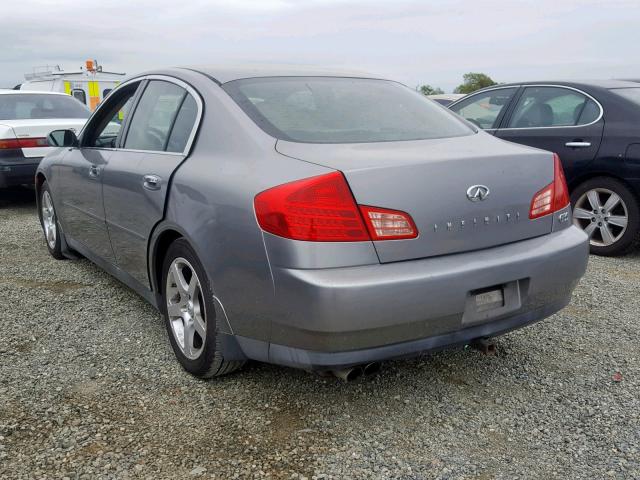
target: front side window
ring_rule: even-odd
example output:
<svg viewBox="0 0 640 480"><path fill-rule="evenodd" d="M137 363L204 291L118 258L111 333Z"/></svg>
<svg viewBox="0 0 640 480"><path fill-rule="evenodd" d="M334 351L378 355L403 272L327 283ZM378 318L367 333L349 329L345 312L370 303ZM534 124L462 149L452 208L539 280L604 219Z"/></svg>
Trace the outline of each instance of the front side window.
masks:
<svg viewBox="0 0 640 480"><path fill-rule="evenodd" d="M509 121L508 128L533 128L583 125L595 121L599 114L599 108L597 104L581 93L570 89L558 87L526 87Z"/></svg>
<svg viewBox="0 0 640 480"><path fill-rule="evenodd" d="M500 88L477 94L461 101L450 107L450 109L470 122L483 129L493 129L498 127L497 123L500 116L518 87L510 87L508 88Z"/></svg>
<svg viewBox="0 0 640 480"><path fill-rule="evenodd" d="M266 77L237 80L226 83L222 87L254 122L267 133L279 139L307 143L354 143L415 140L472 135L474 131L458 119L420 94L398 83L384 80L332 77Z"/></svg>
<svg viewBox="0 0 640 480"><path fill-rule="evenodd" d="M66 95L44 94L7 94L5 95L0 95L0 120L41 119L70 118L88 118L91 112L83 105L73 98Z"/></svg>
<svg viewBox="0 0 640 480"><path fill-rule="evenodd" d="M159 151L165 151L174 121L187 94L186 90L179 86L169 82L158 80L150 80L136 108L126 135L124 148L136 150Z"/></svg>
<svg viewBox="0 0 640 480"><path fill-rule="evenodd" d="M109 98L91 121L82 141L83 146L87 147L106 148L115 148L122 125L128 114L139 83L135 83L126 86L116 92Z"/></svg>

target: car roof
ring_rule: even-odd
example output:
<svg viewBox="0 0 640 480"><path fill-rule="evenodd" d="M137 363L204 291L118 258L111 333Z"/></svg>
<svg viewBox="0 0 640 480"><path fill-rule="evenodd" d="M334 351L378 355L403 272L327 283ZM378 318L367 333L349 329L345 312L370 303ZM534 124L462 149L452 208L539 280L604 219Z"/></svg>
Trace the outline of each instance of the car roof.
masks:
<svg viewBox="0 0 640 480"><path fill-rule="evenodd" d="M70 96L67 94L62 92L46 91L24 90L2 89L0 89L0 95L23 94L33 94L44 95L42 94L51 95L59 95Z"/></svg>
<svg viewBox="0 0 640 480"><path fill-rule="evenodd" d="M249 78L272 77L287 77L310 76L364 78L382 79L382 77L365 72L352 70L345 70L317 67L298 65L279 65L271 64L265 65L249 64L240 66L221 65L217 66L213 65L203 66L185 67L185 68L203 73L221 84L235 80Z"/></svg>
<svg viewBox="0 0 640 480"><path fill-rule="evenodd" d="M515 82L495 85L481 90L486 90L501 87L537 85L557 85L578 88L602 88L606 89L625 88L637 88L638 84L632 81L609 79L607 80L556 80L534 81Z"/></svg>

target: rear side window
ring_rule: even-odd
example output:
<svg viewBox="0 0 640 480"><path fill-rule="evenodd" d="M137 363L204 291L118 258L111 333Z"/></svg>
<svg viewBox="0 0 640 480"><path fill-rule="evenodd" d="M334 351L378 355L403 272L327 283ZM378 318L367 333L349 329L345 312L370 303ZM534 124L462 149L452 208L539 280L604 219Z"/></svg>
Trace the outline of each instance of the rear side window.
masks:
<svg viewBox="0 0 640 480"><path fill-rule="evenodd" d="M590 123L596 120L599 115L599 108L596 103L578 91L559 87L527 87L520 98L510 119L508 127L513 128L536 128L545 127L576 126Z"/></svg>
<svg viewBox="0 0 640 480"><path fill-rule="evenodd" d="M238 80L226 83L222 87L257 125L270 135L280 139L305 143L355 143L414 140L472 135L474 131L447 111L427 99L422 95L398 83L384 80L334 77L266 77Z"/></svg>
<svg viewBox="0 0 640 480"><path fill-rule="evenodd" d="M187 92L179 86L172 83L158 80L152 80L148 84L134 112L126 137L124 148L136 150L159 151L164 151L168 142L172 127Z"/></svg>
<svg viewBox="0 0 640 480"><path fill-rule="evenodd" d="M184 151L192 132L197 117L198 109L196 102L189 93L184 100L176 118L168 141L166 151L180 153Z"/></svg>
<svg viewBox="0 0 640 480"><path fill-rule="evenodd" d="M5 95L0 95L0 120L37 119L68 118L87 118L91 115L87 107L83 105L75 99L66 95L42 94L7 94Z"/></svg>
<svg viewBox="0 0 640 480"><path fill-rule="evenodd" d="M483 93L479 93L463 100L450 107L450 109L475 125L483 129L490 129L497 128L498 118L508 104L511 98L517 89L516 87L494 89Z"/></svg>

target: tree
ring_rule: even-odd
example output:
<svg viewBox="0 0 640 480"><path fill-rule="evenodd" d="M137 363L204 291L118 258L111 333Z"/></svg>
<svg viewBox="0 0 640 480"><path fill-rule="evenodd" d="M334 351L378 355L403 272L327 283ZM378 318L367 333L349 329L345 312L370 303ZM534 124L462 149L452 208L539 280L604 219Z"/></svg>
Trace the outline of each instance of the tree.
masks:
<svg viewBox="0 0 640 480"><path fill-rule="evenodd" d="M463 83L457 87L454 91L455 93L468 94L473 92L479 89L498 84L487 75L483 73L467 73L463 75Z"/></svg>
<svg viewBox="0 0 640 480"><path fill-rule="evenodd" d="M425 84L426 85L422 85L417 89L424 95L428 95L443 94L444 92L443 90L437 87L432 87L431 85Z"/></svg>

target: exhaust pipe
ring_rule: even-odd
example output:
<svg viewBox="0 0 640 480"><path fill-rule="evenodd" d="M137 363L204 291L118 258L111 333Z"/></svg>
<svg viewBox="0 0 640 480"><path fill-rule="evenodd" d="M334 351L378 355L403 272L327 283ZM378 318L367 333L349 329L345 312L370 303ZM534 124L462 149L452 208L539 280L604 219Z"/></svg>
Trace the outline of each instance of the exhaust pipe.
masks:
<svg viewBox="0 0 640 480"><path fill-rule="evenodd" d="M474 340L470 344L470 346L485 355L492 356L496 356L496 343L490 339L484 338L479 338Z"/></svg>
<svg viewBox="0 0 640 480"><path fill-rule="evenodd" d="M381 363L379 362L372 362L363 366L363 372L364 376L369 376L374 375L380 372L381 368Z"/></svg>
<svg viewBox="0 0 640 480"><path fill-rule="evenodd" d="M359 366L351 367L335 370L334 369L331 373L335 376L345 381L346 382L350 382L355 380L360 377L363 373L363 368Z"/></svg>

